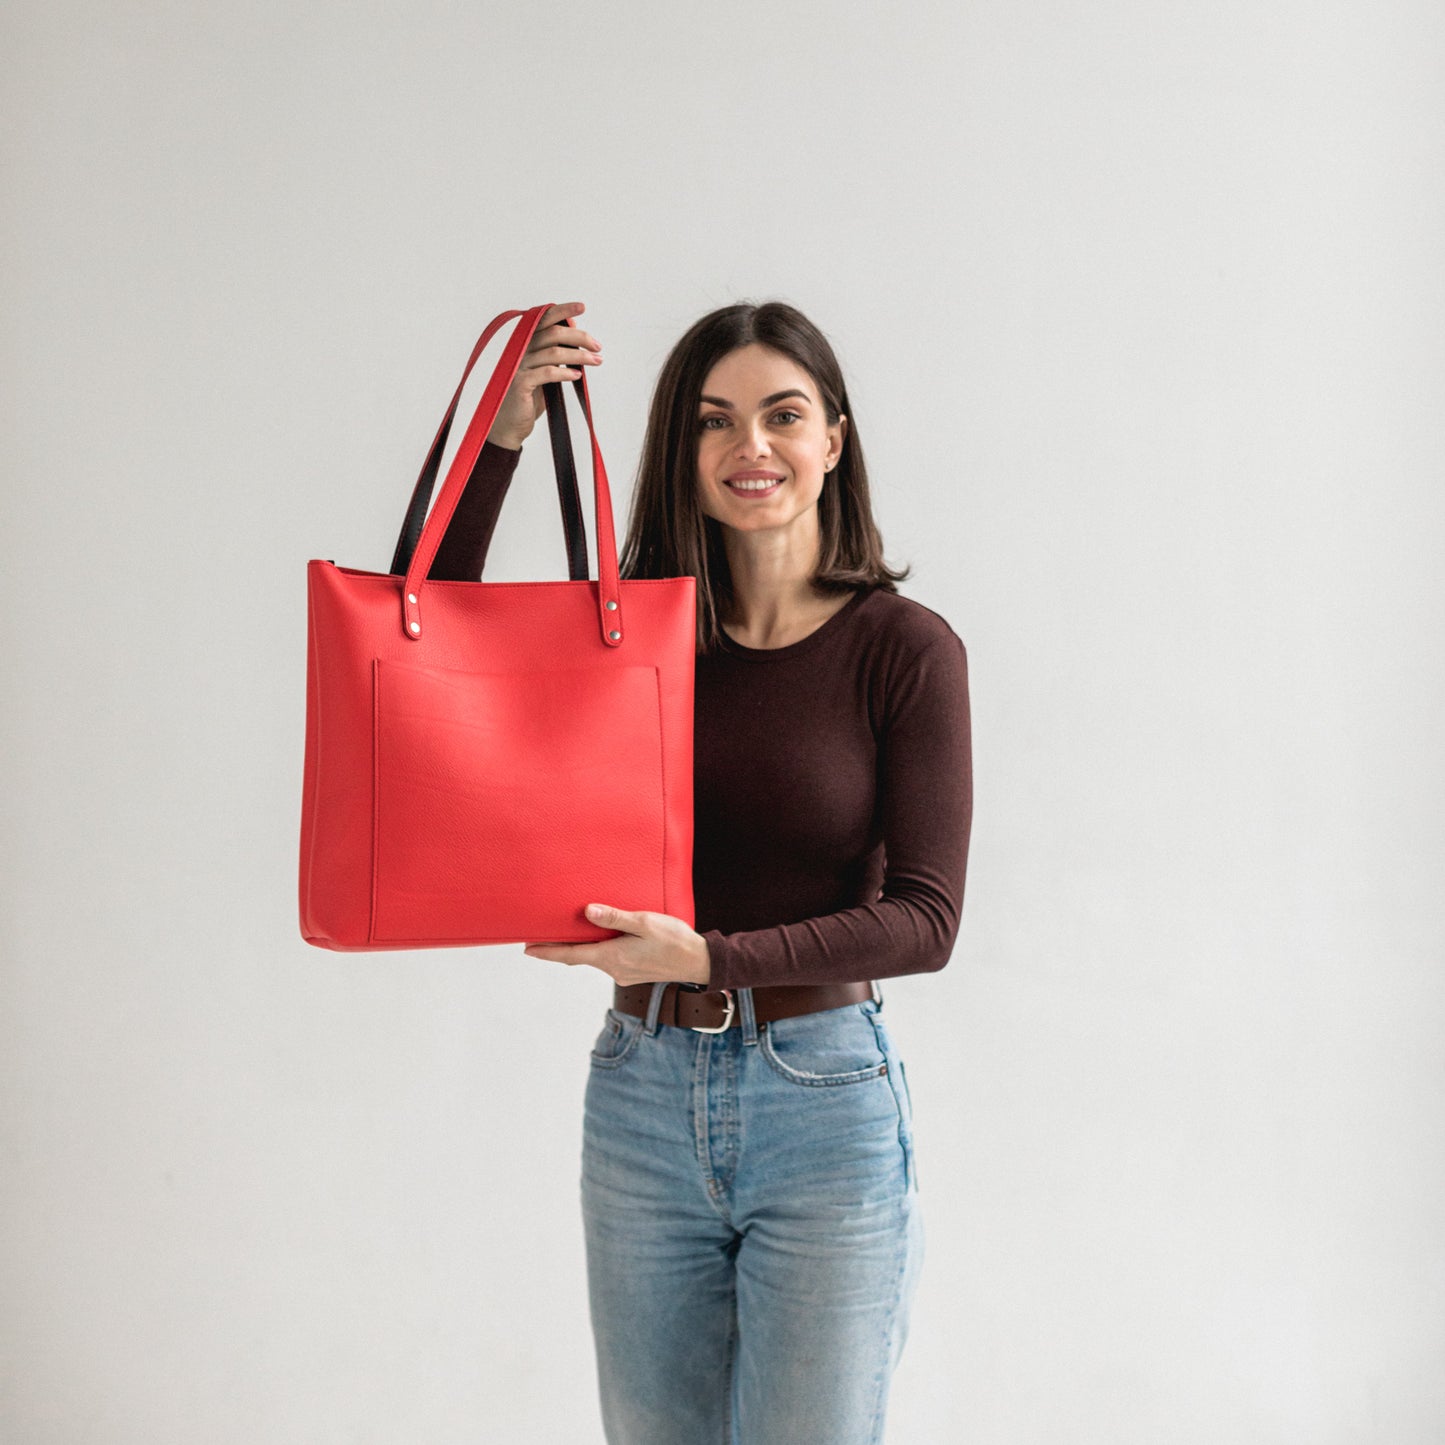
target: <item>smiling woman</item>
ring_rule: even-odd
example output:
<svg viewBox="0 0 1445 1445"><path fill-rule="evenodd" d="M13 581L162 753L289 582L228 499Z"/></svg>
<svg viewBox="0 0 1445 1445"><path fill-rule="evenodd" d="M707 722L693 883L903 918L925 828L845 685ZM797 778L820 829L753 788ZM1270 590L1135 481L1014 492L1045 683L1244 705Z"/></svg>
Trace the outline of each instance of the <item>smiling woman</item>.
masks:
<svg viewBox="0 0 1445 1445"><path fill-rule="evenodd" d="M818 390L796 362L766 346L752 342L735 350L715 364L707 384L749 398L768 392L744 408L709 391L703 394L697 464L700 506L705 514L727 527L782 529L772 545L804 549L816 540L816 519L797 520L816 506L826 475L841 451L847 420L840 416L829 424ZM767 499L780 504L766 509L756 505ZM790 383L779 390L767 391L780 382Z"/></svg>
<svg viewBox="0 0 1445 1445"><path fill-rule="evenodd" d="M798 423L807 421L811 407L818 405L818 398L796 387L771 394L758 404L760 411L765 411L785 399L797 398L805 405L802 412L795 407L781 407L770 422L785 435L789 430L798 433ZM724 477L724 484L732 491L748 496L772 495L787 479L784 473L772 469L754 468L730 473ZM704 394L701 400L709 406L722 408L726 415L704 412L699 428L715 438L736 424L732 415L737 409L725 399ZM757 347L753 356L747 358L756 372L765 374L787 359ZM704 471L707 454L719 452L716 442L705 439L700 457L700 474ZM745 348L736 355L741 362L753 348ZM826 471L833 463L827 462L823 466Z"/></svg>
<svg viewBox="0 0 1445 1445"><path fill-rule="evenodd" d="M627 909L628 900L577 900L617 936L587 945L528 944L532 958L598 967L614 980L612 1000L593 1048L584 1108L582 1192L590 1300L606 1439L640 1445L712 1440L860 1445L881 1440L890 1377L903 1346L924 1248L910 1099L898 1046L883 1023L879 979L943 968L959 929L972 810L970 717L965 646L942 616L899 594L871 513L865 463L833 348L796 308L775 302L729 306L700 319L672 349L655 388L628 535L619 559L623 578L696 577L699 623L694 688L694 921ZM562 324L535 335L536 365L519 371L507 421L496 426L431 574L475 579L525 436L542 408L535 390L577 355L598 359L595 338Z"/></svg>

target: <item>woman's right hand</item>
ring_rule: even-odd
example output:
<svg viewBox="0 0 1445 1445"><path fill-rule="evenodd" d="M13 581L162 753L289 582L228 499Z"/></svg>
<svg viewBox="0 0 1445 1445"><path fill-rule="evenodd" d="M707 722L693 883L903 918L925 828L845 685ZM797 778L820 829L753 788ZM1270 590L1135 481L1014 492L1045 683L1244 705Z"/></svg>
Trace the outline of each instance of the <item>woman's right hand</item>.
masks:
<svg viewBox="0 0 1445 1445"><path fill-rule="evenodd" d="M566 323L565 318L575 316L586 308L581 301L550 306L540 320L486 439L504 448L519 449L530 434L546 403L541 389L544 383L568 380L583 375L582 366L601 364L600 343L589 333Z"/></svg>

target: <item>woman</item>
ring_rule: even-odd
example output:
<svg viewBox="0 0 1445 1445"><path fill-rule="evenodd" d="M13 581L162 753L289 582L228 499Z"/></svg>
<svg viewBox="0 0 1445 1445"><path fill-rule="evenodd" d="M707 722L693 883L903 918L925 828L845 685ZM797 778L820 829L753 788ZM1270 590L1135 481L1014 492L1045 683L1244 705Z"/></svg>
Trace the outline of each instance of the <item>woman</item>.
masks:
<svg viewBox="0 0 1445 1445"><path fill-rule="evenodd" d="M958 932L973 802L966 650L943 617L898 594L872 515L864 460L837 361L825 337L795 308L773 302L727 306L700 319L677 343L658 378L621 570L622 577L696 576L694 895L697 930L680 919L598 899L587 914L617 936L591 944L528 944L531 957L595 966L614 978L614 999L594 1047L585 1103L582 1191L591 1311L606 1439L627 1444L856 1445L881 1440L889 1380L902 1348L923 1249L910 1100L900 1055L883 1022L876 979L943 968ZM564 321L585 309L579 302L550 308L533 336L430 575L476 579L521 447L543 410L542 384L576 378L603 360L596 337Z"/></svg>

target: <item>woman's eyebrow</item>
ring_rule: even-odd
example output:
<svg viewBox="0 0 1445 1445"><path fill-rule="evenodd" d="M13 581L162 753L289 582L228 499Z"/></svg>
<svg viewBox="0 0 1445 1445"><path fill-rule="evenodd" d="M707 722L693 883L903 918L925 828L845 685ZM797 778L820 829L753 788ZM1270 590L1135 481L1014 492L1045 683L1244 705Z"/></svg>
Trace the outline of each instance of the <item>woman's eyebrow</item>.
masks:
<svg viewBox="0 0 1445 1445"><path fill-rule="evenodd" d="M763 409L783 399L791 397L797 397L807 401L812 401L804 391L796 389L791 389L778 392L765 397L760 404ZM734 409L733 404L726 400L715 396L703 395L699 398L701 403L708 403L730 410Z"/></svg>

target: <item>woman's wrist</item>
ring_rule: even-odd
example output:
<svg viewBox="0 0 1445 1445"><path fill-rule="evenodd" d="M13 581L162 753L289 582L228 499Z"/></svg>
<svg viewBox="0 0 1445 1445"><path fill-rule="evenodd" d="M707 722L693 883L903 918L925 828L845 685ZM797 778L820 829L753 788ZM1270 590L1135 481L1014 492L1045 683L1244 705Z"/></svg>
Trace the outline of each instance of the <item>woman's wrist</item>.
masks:
<svg viewBox="0 0 1445 1445"><path fill-rule="evenodd" d="M711 981L711 959L707 941L698 933L691 942L692 946L692 966L685 981L706 985Z"/></svg>

